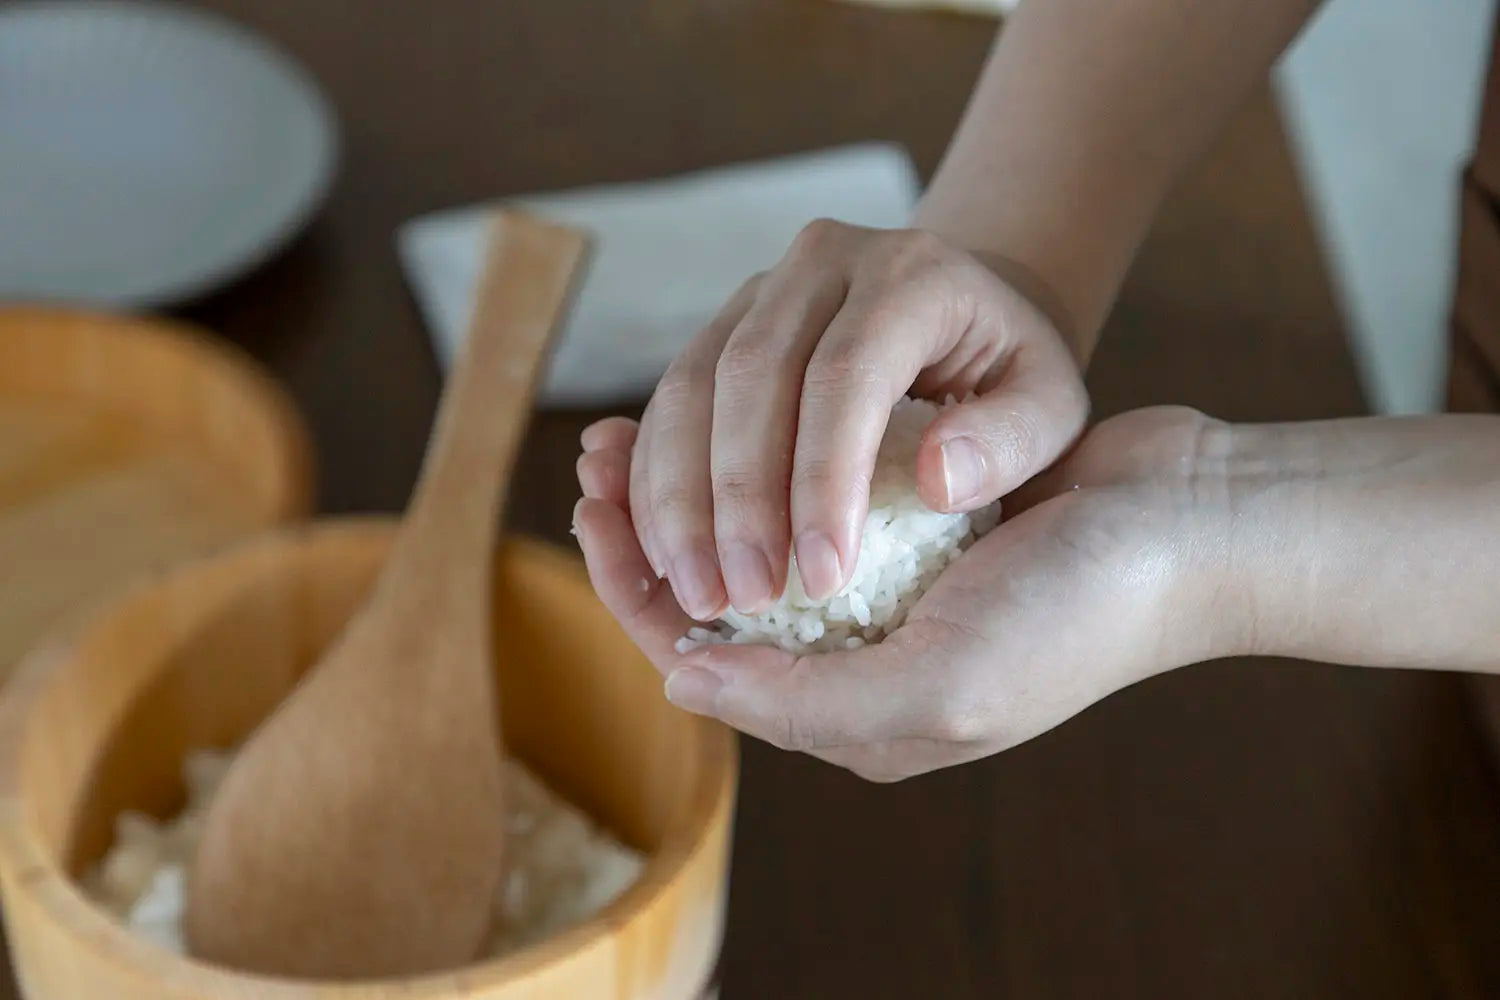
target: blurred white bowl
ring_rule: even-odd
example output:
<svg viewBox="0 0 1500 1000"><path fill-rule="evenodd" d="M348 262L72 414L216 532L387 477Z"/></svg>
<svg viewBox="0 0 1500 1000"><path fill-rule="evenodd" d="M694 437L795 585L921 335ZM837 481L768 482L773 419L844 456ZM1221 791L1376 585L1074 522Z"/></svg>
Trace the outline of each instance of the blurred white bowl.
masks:
<svg viewBox="0 0 1500 1000"><path fill-rule="evenodd" d="M0 298L137 307L161 306L204 294L265 260L301 230L327 193L338 157L335 117L315 84L299 67L256 35L215 16L177 5L109 0L49 0L6 5L0 12Z"/></svg>

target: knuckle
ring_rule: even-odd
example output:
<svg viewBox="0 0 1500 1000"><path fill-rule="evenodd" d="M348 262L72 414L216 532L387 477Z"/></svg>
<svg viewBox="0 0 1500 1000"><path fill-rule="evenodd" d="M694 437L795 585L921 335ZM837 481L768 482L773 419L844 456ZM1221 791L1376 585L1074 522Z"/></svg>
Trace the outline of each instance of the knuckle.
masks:
<svg viewBox="0 0 1500 1000"><path fill-rule="evenodd" d="M924 230L907 229L890 232L883 242L882 268L887 274L908 275L925 271L939 266L948 253L947 245L938 237Z"/></svg>
<svg viewBox="0 0 1500 1000"><path fill-rule="evenodd" d="M834 242L842 238L847 228L844 224L829 218L819 218L807 223L794 238L789 256L798 257L822 255Z"/></svg>
<svg viewBox="0 0 1500 1000"><path fill-rule="evenodd" d="M712 472L713 491L716 499L721 498L730 501L743 502L759 494L762 483L754 468L748 465L739 463L722 463L715 466Z"/></svg>
<svg viewBox="0 0 1500 1000"><path fill-rule="evenodd" d="M728 302L732 307L737 305L746 307L753 302L769 272L765 271L759 271L749 277L737 290Z"/></svg>
<svg viewBox="0 0 1500 1000"><path fill-rule="evenodd" d="M671 362L658 384L656 397L676 398L711 384L717 359L717 339L710 340L702 336ZM659 406L658 400L654 397L652 403Z"/></svg>
<svg viewBox="0 0 1500 1000"><path fill-rule="evenodd" d="M738 333L728 344L715 365L714 378L716 387L740 388L763 380L778 367L779 360L770 343L770 337L764 327L747 326L742 324L743 336Z"/></svg>
<svg viewBox="0 0 1500 1000"><path fill-rule="evenodd" d="M806 527L817 518L817 511L846 509L862 503L869 490L871 481L869 470L846 466L834 457L801 457L794 467L791 478L791 506L800 527Z"/></svg>
<svg viewBox="0 0 1500 1000"><path fill-rule="evenodd" d="M792 475L792 492L816 495L821 495L826 492L834 481L833 464L829 458L819 457L802 458L797 462Z"/></svg>
<svg viewBox="0 0 1500 1000"><path fill-rule="evenodd" d="M715 532L718 539L724 542L737 541L772 548L789 545L789 514L784 505L777 511L762 484L745 479L714 483L714 512Z"/></svg>
<svg viewBox="0 0 1500 1000"><path fill-rule="evenodd" d="M841 395L856 394L879 383L883 374L875 352L866 339L842 338L823 342L815 352L808 364L804 379L804 388L811 392Z"/></svg>
<svg viewBox="0 0 1500 1000"><path fill-rule="evenodd" d="M762 467L738 463L717 465L713 470L711 476L716 515L727 515L726 520L734 524L750 525L764 522L771 514L771 487Z"/></svg>
<svg viewBox="0 0 1500 1000"><path fill-rule="evenodd" d="M691 509L691 498L687 489L675 482L653 483L650 492L650 513L651 521L674 535L683 534Z"/></svg>
<svg viewBox="0 0 1500 1000"><path fill-rule="evenodd" d="M575 463L575 475L578 480L586 485L593 485L615 476L618 463L613 453L605 452L585 452L578 457Z"/></svg>
<svg viewBox="0 0 1500 1000"><path fill-rule="evenodd" d="M811 360L825 363L845 377L864 376L867 380L880 375L893 355L902 356L911 339L926 339L933 335L934 302L941 302L941 296L933 297L928 290L914 285L911 274L880 274L858 294L858 305L842 318L835 334L821 341Z"/></svg>
<svg viewBox="0 0 1500 1000"><path fill-rule="evenodd" d="M609 449L581 453L576 460L579 468L589 467L597 469L618 470L624 471L629 460L628 453L620 450Z"/></svg>
<svg viewBox="0 0 1500 1000"><path fill-rule="evenodd" d="M680 408L693 393L697 386L698 380L692 365L682 361L675 361L668 368L658 383L654 396L653 403L654 416L670 418L671 414Z"/></svg>

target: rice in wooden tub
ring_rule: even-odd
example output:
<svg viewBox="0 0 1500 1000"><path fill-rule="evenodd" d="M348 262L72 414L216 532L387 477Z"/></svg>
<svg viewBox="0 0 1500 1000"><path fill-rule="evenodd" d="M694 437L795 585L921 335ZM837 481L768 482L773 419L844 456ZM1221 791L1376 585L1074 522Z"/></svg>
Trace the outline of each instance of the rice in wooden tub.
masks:
<svg viewBox="0 0 1500 1000"><path fill-rule="evenodd" d="M624 893L639 878L645 859L612 837L520 763L508 757L506 779L508 817L506 875L495 903L492 935L481 957L495 958L589 919ZM189 801L181 814L164 822L130 811L117 817L115 844L83 881L85 892L139 935L176 954L188 954L183 932L188 871L200 840L205 812L232 761L232 754L204 750L190 755L183 766Z"/></svg>

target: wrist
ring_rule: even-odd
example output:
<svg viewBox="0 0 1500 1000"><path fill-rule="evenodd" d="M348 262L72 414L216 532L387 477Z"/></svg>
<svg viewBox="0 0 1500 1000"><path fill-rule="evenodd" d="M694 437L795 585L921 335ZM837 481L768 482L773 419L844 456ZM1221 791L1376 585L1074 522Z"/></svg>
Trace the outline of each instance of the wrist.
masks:
<svg viewBox="0 0 1500 1000"><path fill-rule="evenodd" d="M1242 488L1235 475L1246 447L1241 427L1197 413L1189 442L1171 457L1186 474L1171 488L1179 524L1172 525L1167 542L1175 570L1164 613L1164 634L1170 645L1163 658L1175 666L1254 653L1261 641L1260 575L1256 568L1259 559L1237 511Z"/></svg>
<svg viewBox="0 0 1500 1000"><path fill-rule="evenodd" d="M1186 407L1165 406L1141 409L1107 420L1089 432L1070 463L1060 469L1061 478L1045 478L1036 497L1022 496L1022 509L1092 486L1108 486L1101 501L1110 512L1103 522L1111 527L1097 538L1115 558L1109 559L1120 592L1134 602L1124 613L1138 628L1137 641L1126 645L1137 655L1127 657L1130 682L1187 665L1252 652L1258 641L1254 599L1259 589L1248 570L1233 505L1231 470L1239 443L1236 427Z"/></svg>
<svg viewBox="0 0 1500 1000"><path fill-rule="evenodd" d="M1177 537L1182 567L1170 619L1186 634L1181 663L1250 655L1293 655L1313 642L1303 631L1308 619L1304 609L1317 604L1310 581L1317 578L1318 543L1325 447L1312 425L1247 425L1204 418L1187 461L1189 471L1180 494L1186 528Z"/></svg>
<svg viewBox="0 0 1500 1000"><path fill-rule="evenodd" d="M1298 433L1297 426L1221 424L1203 440L1196 472L1198 501L1207 529L1205 550L1214 554L1218 586L1213 592L1214 633L1220 656L1275 655L1296 646L1297 617L1288 610L1306 606L1309 595L1299 592L1308 575L1299 541L1315 536L1318 505L1315 496L1320 450L1315 439Z"/></svg>
<svg viewBox="0 0 1500 1000"><path fill-rule="evenodd" d="M1219 499L1212 506L1223 553L1225 596L1223 634L1232 640L1225 654L1257 654L1357 665L1493 670L1500 645L1500 617L1494 614L1493 594L1500 591L1500 439L1495 418L1446 416L1427 418L1372 418L1272 425L1226 425L1201 464Z"/></svg>

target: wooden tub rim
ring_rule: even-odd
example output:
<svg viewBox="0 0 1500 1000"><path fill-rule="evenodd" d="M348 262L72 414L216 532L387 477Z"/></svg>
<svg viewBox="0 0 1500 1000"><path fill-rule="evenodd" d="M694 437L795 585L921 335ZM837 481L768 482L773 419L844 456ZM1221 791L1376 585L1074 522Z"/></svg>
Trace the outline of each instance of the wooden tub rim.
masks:
<svg viewBox="0 0 1500 1000"><path fill-rule="evenodd" d="M43 843L23 795L21 768L29 736L31 712L83 636L115 615L124 614L151 589L205 570L214 563L255 558L264 549L294 550L330 534L346 532L388 539L397 521L387 515L347 515L271 529L221 551L143 577L102 605L51 635L23 657L0 701L0 862L8 892L28 895L39 914L73 939L76 949L89 949L135 976L208 996L243 997L259 1000L308 1000L310 989L326 1000L369 1000L373 988L391 987L394 995L415 1000L455 1000L522 981L599 946L647 910L703 849L719 818L731 815L737 790L738 747L733 732L711 719L687 717L702 764L698 770L679 820L646 861L640 876L626 892L588 920L496 959L488 959L463 968L408 978L323 982L247 973L171 953L136 935L88 897ZM568 572L587 575L581 559L550 543L508 535L501 544L524 557L548 561Z"/></svg>
<svg viewBox="0 0 1500 1000"><path fill-rule="evenodd" d="M311 431L289 390L245 348L190 320L97 307L21 302L0 302L0 326L44 328L51 337L64 330L77 337L117 337L123 351L156 347L185 361L219 384L231 388L274 438L278 451L272 475L270 501L258 514L265 527L303 520L313 513L317 488L316 457ZM82 398L82 393L62 392L58 398ZM166 428L153 425L153 434L166 435Z"/></svg>

